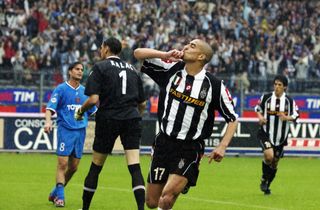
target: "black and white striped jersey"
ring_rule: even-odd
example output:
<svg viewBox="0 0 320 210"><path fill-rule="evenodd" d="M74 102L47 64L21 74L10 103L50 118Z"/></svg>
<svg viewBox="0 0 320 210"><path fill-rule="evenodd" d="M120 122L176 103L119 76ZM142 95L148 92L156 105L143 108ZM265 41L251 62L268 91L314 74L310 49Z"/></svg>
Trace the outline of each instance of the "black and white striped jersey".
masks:
<svg viewBox="0 0 320 210"><path fill-rule="evenodd" d="M208 138L212 134L215 114L215 110L219 111L220 115L228 122L235 121L238 117L234 110L232 98L222 81L216 78L204 69L195 76L188 75L186 71L184 62L175 62L169 63L165 62L160 59L146 59L143 64L141 71L150 76L160 87L160 92L158 108L158 118L161 131L172 138L182 140L199 140Z"/></svg>
<svg viewBox="0 0 320 210"><path fill-rule="evenodd" d="M299 116L298 107L293 99L288 96L284 93L280 98L277 98L274 92L272 92L261 96L259 103L255 106L255 111L261 113L268 122L262 126L264 131L268 134L271 142L274 146L285 145L287 144L287 140L289 129L290 121L282 121L278 116L279 113L283 113L288 116L291 116L295 121Z"/></svg>

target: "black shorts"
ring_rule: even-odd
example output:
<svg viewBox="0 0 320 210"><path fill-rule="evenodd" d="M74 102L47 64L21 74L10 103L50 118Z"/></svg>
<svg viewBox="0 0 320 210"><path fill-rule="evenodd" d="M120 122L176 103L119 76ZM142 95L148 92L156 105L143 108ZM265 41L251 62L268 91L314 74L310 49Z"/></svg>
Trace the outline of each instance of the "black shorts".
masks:
<svg viewBox="0 0 320 210"><path fill-rule="evenodd" d="M261 146L262 150L264 151L264 150L272 148L274 152L274 156L277 158L281 158L283 157L284 149L283 151L284 145L281 145L277 146L273 145L271 141L270 140L268 133L266 133L261 127L258 131L257 138L259 139Z"/></svg>
<svg viewBox="0 0 320 210"><path fill-rule="evenodd" d="M195 186L198 178L199 172L199 164L202 157L204 153L204 141L187 141L172 139L161 133L156 136L154 144L154 152L153 152L151 165L148 177L148 183L164 183L167 181L169 174L177 174L186 177L188 180L188 185Z"/></svg>
<svg viewBox="0 0 320 210"><path fill-rule="evenodd" d="M96 117L95 138L94 137L93 149L94 151L105 154L112 152L115 142L119 135L122 144L125 150L135 149L139 149L142 129L141 124L141 119L118 120L110 119L100 119L103 117Z"/></svg>

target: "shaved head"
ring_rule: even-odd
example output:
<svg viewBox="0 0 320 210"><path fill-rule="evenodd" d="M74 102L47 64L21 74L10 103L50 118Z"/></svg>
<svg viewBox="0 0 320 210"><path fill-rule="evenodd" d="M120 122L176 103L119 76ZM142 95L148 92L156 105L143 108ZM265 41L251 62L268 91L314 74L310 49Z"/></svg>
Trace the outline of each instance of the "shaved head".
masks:
<svg viewBox="0 0 320 210"><path fill-rule="evenodd" d="M196 39L200 48L205 55L205 57L206 57L204 61L206 62L204 63L208 63L211 59L213 55L213 50L210 45L206 42L202 40L198 39Z"/></svg>

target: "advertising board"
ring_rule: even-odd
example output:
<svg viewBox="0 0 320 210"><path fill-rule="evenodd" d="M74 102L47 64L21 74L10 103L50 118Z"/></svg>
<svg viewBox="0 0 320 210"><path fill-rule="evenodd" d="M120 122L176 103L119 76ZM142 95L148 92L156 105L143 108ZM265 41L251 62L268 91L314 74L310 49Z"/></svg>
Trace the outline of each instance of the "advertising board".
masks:
<svg viewBox="0 0 320 210"><path fill-rule="evenodd" d="M9 116L8 117L0 116L0 128L2 135L0 135L0 149L4 150L21 151L49 151L53 152L57 147L57 132L56 121L53 120L54 127L52 132L48 134L44 132L45 119L42 116ZM310 120L302 120L298 123L294 123L290 124L288 144L285 148L285 155L320 156L320 120ZM262 155L259 142L256 137L258 128L257 120L253 118L241 118L239 122L237 130L227 150L227 154L234 155ZM159 131L158 125L155 119L145 119L143 122L143 130L141 142L141 151L144 153L150 153L154 137ZM206 152L209 152L218 145L226 130L226 124L222 119L218 118L213 128L213 132L209 139L205 139L206 148ZM88 126L84 150L87 152L92 152L92 145L94 137L94 131L95 121L90 121ZM118 139L114 150L120 152L122 148Z"/></svg>

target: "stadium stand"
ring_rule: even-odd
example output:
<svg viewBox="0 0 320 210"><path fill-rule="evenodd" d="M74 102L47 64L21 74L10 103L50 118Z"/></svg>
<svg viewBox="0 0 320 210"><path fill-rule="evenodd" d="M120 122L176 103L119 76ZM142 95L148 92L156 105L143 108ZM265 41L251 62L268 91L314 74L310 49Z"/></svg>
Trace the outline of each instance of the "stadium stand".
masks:
<svg viewBox="0 0 320 210"><path fill-rule="evenodd" d="M86 0L82 1L62 0L8 0L0 2L0 81L1 89L16 88L42 89L44 93L55 85L66 79L66 67L71 63L77 60L82 61L86 67L85 74L88 75L92 64L98 60L98 49L104 37L114 36L122 40L124 50L120 56L139 68L139 63L132 55L133 50L138 47L148 47L166 50L173 48L181 49L181 43L186 43L195 36L207 40L215 50L215 54L206 68L219 78L224 79L232 93L247 95L270 91L272 87L269 78L273 78L275 74L285 74L290 81L289 94L312 94L319 95L320 89L320 2L304 0L300 1L252 0L217 0L207 1L181 0L156 1L140 0ZM147 76L143 75L149 96L153 96L158 91L157 87Z"/></svg>

